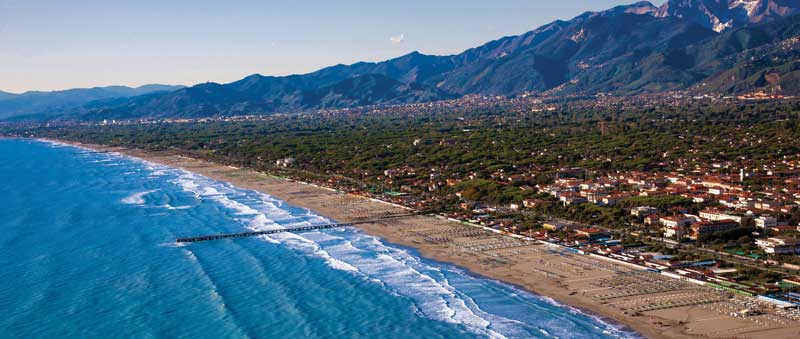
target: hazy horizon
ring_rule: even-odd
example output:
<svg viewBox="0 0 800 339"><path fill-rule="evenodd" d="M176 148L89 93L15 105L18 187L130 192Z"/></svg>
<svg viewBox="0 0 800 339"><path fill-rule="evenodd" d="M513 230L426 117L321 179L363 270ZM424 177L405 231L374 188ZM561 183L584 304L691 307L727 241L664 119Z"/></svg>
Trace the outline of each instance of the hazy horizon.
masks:
<svg viewBox="0 0 800 339"><path fill-rule="evenodd" d="M431 3L415 0L404 3L382 3L348 0L334 4L318 1L295 4L238 0L223 4L206 1L158 3L151 0L123 4L92 0L78 4L44 1L0 2L0 42L9 50L0 56L0 91L15 93L97 87L117 85L136 87L148 84L190 85L206 82L228 83L256 73L277 76L308 73L331 65L382 61L417 51L425 54L442 55L454 54L504 36L521 34L558 19L568 19L587 11L601 10L636 1L602 0L588 4L584 1L566 0L555 3L547 1L511 0L496 4L472 0ZM664 1L652 1L657 5Z"/></svg>

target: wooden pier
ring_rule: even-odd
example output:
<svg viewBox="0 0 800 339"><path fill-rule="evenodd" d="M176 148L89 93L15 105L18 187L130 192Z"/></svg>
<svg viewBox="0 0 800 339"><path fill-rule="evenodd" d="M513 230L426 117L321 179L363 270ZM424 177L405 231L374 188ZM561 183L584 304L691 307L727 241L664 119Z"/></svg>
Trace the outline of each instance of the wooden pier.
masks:
<svg viewBox="0 0 800 339"><path fill-rule="evenodd" d="M353 225L374 223L396 219L414 216L419 214L402 214L398 215L392 215L383 217L378 219L364 220L347 223L335 223L319 225L299 227L279 229L263 231L222 234L183 238L179 238L175 241L178 243L192 243L209 241L227 239L253 237L264 235L283 233L299 233L317 230L354 226Z"/></svg>

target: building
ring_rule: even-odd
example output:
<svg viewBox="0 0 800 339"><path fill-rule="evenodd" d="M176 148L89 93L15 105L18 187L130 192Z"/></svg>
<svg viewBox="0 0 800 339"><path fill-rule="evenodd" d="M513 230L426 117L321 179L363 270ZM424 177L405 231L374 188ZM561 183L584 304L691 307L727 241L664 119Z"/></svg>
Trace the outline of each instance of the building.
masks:
<svg viewBox="0 0 800 339"><path fill-rule="evenodd" d="M535 208L540 201L535 199L525 199L523 202L523 206L526 208Z"/></svg>
<svg viewBox="0 0 800 339"><path fill-rule="evenodd" d="M701 218L713 221L728 220L732 220L742 225L743 217L739 216L729 214L716 210L704 210L699 213L699 215Z"/></svg>
<svg viewBox="0 0 800 339"><path fill-rule="evenodd" d="M562 221L552 220L554 221L548 221L543 223L542 227L548 230L552 231L569 230L573 230L581 228L581 226L574 224Z"/></svg>
<svg viewBox="0 0 800 339"><path fill-rule="evenodd" d="M577 205L589 202L586 198L574 193L570 194L560 195L560 201L566 206Z"/></svg>
<svg viewBox="0 0 800 339"><path fill-rule="evenodd" d="M603 199L597 204L599 204L607 206L613 206L617 204L619 200L623 199L627 195L619 194L614 194L616 195L612 195L601 198Z"/></svg>
<svg viewBox="0 0 800 339"><path fill-rule="evenodd" d="M640 207L636 207L631 210L631 215L642 218L647 216L652 215L658 212L658 210L653 207L644 206Z"/></svg>
<svg viewBox="0 0 800 339"><path fill-rule="evenodd" d="M769 216L761 216L755 219L754 218L755 225L757 228L762 229L769 229L777 226L778 225L777 220L776 218Z"/></svg>
<svg viewBox="0 0 800 339"><path fill-rule="evenodd" d="M293 158L284 158L286 159L281 159L276 161L276 166L281 167L288 167L292 165L295 161L295 159Z"/></svg>
<svg viewBox="0 0 800 339"><path fill-rule="evenodd" d="M658 214L655 214L647 216L644 219L644 223L647 225L655 225L660 223L661 216L657 215Z"/></svg>
<svg viewBox="0 0 800 339"><path fill-rule="evenodd" d="M733 220L719 220L715 221L707 221L699 222L692 224L690 238L694 240L698 239L700 237L718 232L730 231L736 229L740 227L739 223Z"/></svg>
<svg viewBox="0 0 800 339"><path fill-rule="evenodd" d="M610 232L598 228L592 227L587 228L582 228L575 231L579 235L587 237L591 240L604 239L609 238L612 236Z"/></svg>
<svg viewBox="0 0 800 339"><path fill-rule="evenodd" d="M662 225L668 228L677 227L684 227L690 225L695 219L682 215L676 216L670 216L662 217L658 220Z"/></svg>
<svg viewBox="0 0 800 339"><path fill-rule="evenodd" d="M673 238L679 240L680 240L685 237L686 233L686 231L685 227L681 226L676 226L674 227L665 227L664 230L664 237L669 238Z"/></svg>
<svg viewBox="0 0 800 339"><path fill-rule="evenodd" d="M609 197L610 193L600 190L592 190L588 191L584 191L580 193L585 196L588 202L596 204L602 204L604 198Z"/></svg>
<svg viewBox="0 0 800 339"><path fill-rule="evenodd" d="M800 255L800 239L784 237L774 237L766 239L756 239L756 245L762 249L768 254L789 255Z"/></svg>
<svg viewBox="0 0 800 339"><path fill-rule="evenodd" d="M784 205L779 201L758 201L754 204L754 208L764 210L771 211L778 210Z"/></svg>

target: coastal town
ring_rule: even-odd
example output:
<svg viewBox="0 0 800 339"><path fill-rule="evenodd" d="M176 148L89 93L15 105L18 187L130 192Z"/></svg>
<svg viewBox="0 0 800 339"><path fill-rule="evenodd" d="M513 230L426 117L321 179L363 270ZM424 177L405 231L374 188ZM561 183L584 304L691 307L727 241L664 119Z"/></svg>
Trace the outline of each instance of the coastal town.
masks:
<svg viewBox="0 0 800 339"><path fill-rule="evenodd" d="M789 293L797 292L800 267L800 154L781 152L782 156L766 159L760 156L717 157L699 148L671 149L653 144L662 157L645 164L645 169L603 169L606 165L637 157L635 153L611 156L598 150L583 153L582 161L598 165L583 167L548 148L535 148L529 164L468 171L453 170L448 163L423 168L407 161L401 166L364 170L356 166L351 170L322 173L301 154L276 159L274 154L258 157L253 164L244 164L227 157L214 157L214 161L239 166L252 167L292 180L307 182L484 227L563 246L580 253L601 255L706 282L732 284L739 293L765 296L782 302L797 303ZM512 98L469 96L456 100L431 103L323 111L292 115L250 116L192 120L135 120L70 123L20 127L20 137L46 136L61 129L81 131L90 128L126 129L153 126L232 126L320 120L320 116L330 116L322 124L351 119L391 119L412 114L423 117L447 113L460 134L487 130L485 120L502 125L549 111L555 116L577 111L639 112L657 107L680 114L689 107L736 105L749 102L749 98L692 96L685 92L665 96L624 97L598 96L568 100L531 95ZM729 150L756 149L767 143L762 135L744 130L730 135L698 135L677 131L677 138L692 138L695 145L716 143ZM461 135L411 137L403 147L413 150L471 150ZM201 149L248 147L242 141L232 144L223 138L202 143ZM599 136L615 133L613 121L589 122ZM506 116L473 116L468 113L491 107L505 111ZM756 102L761 108L774 104L793 105L797 102L783 98ZM655 126L671 126L679 121L664 117ZM209 156L217 152L187 152L191 156Z"/></svg>
<svg viewBox="0 0 800 339"><path fill-rule="evenodd" d="M459 198L458 210L443 214L449 218L565 246L581 253L596 253L643 265L658 270L674 271L689 278L738 286L737 292L752 295L770 295L788 303L799 302L792 294L780 294L785 290L800 287L797 275L800 271L800 228L797 224L800 193L800 163L796 158L783 161L774 168L768 167L747 169L739 167L738 174L729 174L732 164L712 164L707 168L694 168L686 172L656 173L633 172L600 174L577 168L561 169L559 178L550 184L532 186L515 184L529 181L525 174L506 175L496 172L488 178L500 185L513 185L524 191L535 191L537 197L505 205L490 205L468 200L461 190L453 194ZM588 203L601 208L623 208L627 214L623 229L553 217L548 219L535 212L543 205L561 209ZM435 198L421 199L412 195L392 192L372 193L363 192L344 181L329 180L316 183L360 195L365 195L423 211ZM415 183L424 186L457 186L460 180L452 178L437 178L429 182ZM385 180L398 180L413 169L385 170ZM641 254L645 244L666 248L674 255L659 253ZM291 167L295 159L283 159L276 162L276 167ZM769 273L759 277L772 279L762 280L748 275L761 271ZM538 215L538 222L530 223L526 215ZM742 284L741 279L756 279ZM475 180L473 176L461 180ZM747 271L741 273L735 266Z"/></svg>
<svg viewBox="0 0 800 339"><path fill-rule="evenodd" d="M0 55L0 221L0 338L145 338L462 339L800 339L800 0L418 1L206 1L178 2L120 1L49 2L0 0L0 38L7 50Z"/></svg>
<svg viewBox="0 0 800 339"><path fill-rule="evenodd" d="M468 226L460 227L448 223L405 229L404 237L491 257L491 271L503 266L521 267L539 274L571 292L587 295L604 306L613 308L629 317L656 316L667 319L680 319L683 313L697 307L723 315L718 326L702 326L686 318L691 331L712 337L734 337L749 332L779 328L792 328L800 319L800 229L797 222L800 193L800 163L795 156L772 166L752 167L745 163L714 163L686 171L662 173L629 172L597 173L578 168L560 169L559 178L548 184L530 186L518 184L529 181L531 175L494 173L488 179L502 185L516 185L518 189L538 192L537 197L505 205L492 205L471 201L460 191L453 194L461 200L456 211L440 214L441 218ZM627 213L623 227L608 227L561 218L544 217L536 211L543 204L565 208L582 205L622 209ZM363 192L342 181L328 180L317 184L415 209L423 209L433 200L422 200L408 194ZM475 180L468 178L436 178L422 186L458 186L460 180ZM414 170L406 168L383 172L385 180L399 180ZM291 168L295 159L280 159L275 164L281 168ZM537 222L528 223L530 214L537 215ZM495 232L506 237L490 236Z"/></svg>
<svg viewBox="0 0 800 339"><path fill-rule="evenodd" d="M800 102L789 98L693 96L686 92L663 96L561 98L532 95L511 98L476 96L430 103L328 110L301 113L207 118L120 120L10 124L5 133L11 137L47 138L180 154L179 160L160 156L157 160L212 176L233 171L218 178L274 194L283 188L304 198L296 201L293 195L276 195L378 235L390 241L428 251L431 257L461 265L486 276L496 277L625 323L641 323L639 330L654 328L726 339L754 332L756 337L791 336L800 318L800 151L790 136L773 132L775 123L792 133L796 128L789 113ZM736 121L718 122L710 110L725 110L738 116ZM622 142L613 140L626 135L631 125L650 131ZM264 176L239 182L238 170L251 169ZM379 221L387 215L401 215L409 211L418 216ZM219 165L192 165L186 159L203 159ZM713 134L704 130L706 124L723 126ZM309 135L296 130L328 131ZM198 136L198 131L215 131L207 137ZM504 149L503 156L494 156L492 149ZM554 289L534 282L545 279ZM308 189L320 194L318 203ZM351 134L363 128L368 134ZM133 153L148 159L150 153ZM623 142L642 145L622 147ZM353 152L365 154L353 160ZM706 319L718 319L713 326Z"/></svg>

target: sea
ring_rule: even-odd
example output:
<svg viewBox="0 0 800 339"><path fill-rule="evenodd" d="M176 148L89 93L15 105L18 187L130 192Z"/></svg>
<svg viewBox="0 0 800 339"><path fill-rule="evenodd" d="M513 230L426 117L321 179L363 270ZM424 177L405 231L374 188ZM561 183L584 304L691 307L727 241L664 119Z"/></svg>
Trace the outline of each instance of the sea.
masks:
<svg viewBox="0 0 800 339"><path fill-rule="evenodd" d="M243 189L193 173L113 153L104 153L47 141L23 139L0 139L0 338L392 338L642 338L638 334L618 324L504 283L476 276L456 266L425 259L414 250L393 244L350 227L296 234L285 233L259 237L179 245L173 240L185 236L275 229L330 223L329 219L261 193Z"/></svg>

